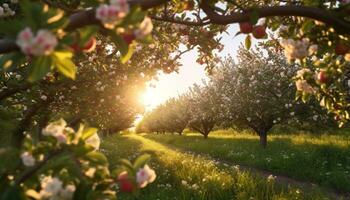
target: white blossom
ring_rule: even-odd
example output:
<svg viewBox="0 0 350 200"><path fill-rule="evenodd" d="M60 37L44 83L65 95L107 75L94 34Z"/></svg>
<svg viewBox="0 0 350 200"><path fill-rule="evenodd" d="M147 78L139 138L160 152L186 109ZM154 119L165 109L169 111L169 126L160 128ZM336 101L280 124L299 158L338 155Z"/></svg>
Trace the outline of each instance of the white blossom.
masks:
<svg viewBox="0 0 350 200"><path fill-rule="evenodd" d="M73 195L76 189L75 185L69 184L71 185L67 185L65 188L60 191L59 195L60 199L69 200L73 198Z"/></svg>
<svg viewBox="0 0 350 200"><path fill-rule="evenodd" d="M147 184L152 183L156 178L156 174L154 170L153 170L146 164L144 167L139 169L136 175L136 180L140 188L143 188L147 186Z"/></svg>
<svg viewBox="0 0 350 200"><path fill-rule="evenodd" d="M344 57L346 61L350 62L350 53L347 53Z"/></svg>
<svg viewBox="0 0 350 200"><path fill-rule="evenodd" d="M297 90L303 92L307 93L312 94L315 92L314 88L310 85L308 84L306 80L297 80L296 82L296 86Z"/></svg>
<svg viewBox="0 0 350 200"><path fill-rule="evenodd" d="M52 136L56 138L59 143L66 143L66 139L67 139L64 133L64 131L66 127L66 122L62 119L57 122L53 123L51 123L45 127L42 131L42 134L45 136Z"/></svg>
<svg viewBox="0 0 350 200"><path fill-rule="evenodd" d="M41 189L40 193L39 193L42 199L54 199L58 197L60 192L62 189L63 184L61 180L55 177L53 179L51 176L47 176L43 178L41 182Z"/></svg>
<svg viewBox="0 0 350 200"><path fill-rule="evenodd" d="M302 78L306 75L304 74L311 73L311 72L309 69L305 68L304 68L299 70L298 69L296 77L298 78Z"/></svg>
<svg viewBox="0 0 350 200"><path fill-rule="evenodd" d="M284 39L280 41L281 46L283 47L285 51L285 55L289 61L296 59L302 59L308 56L309 54L309 41L305 38L302 40ZM317 51L317 46L311 45L312 47L310 51L311 52Z"/></svg>
<svg viewBox="0 0 350 200"><path fill-rule="evenodd" d="M271 182L275 180L276 178L277 177L273 175L269 175L267 178L268 182Z"/></svg>
<svg viewBox="0 0 350 200"><path fill-rule="evenodd" d="M140 26L136 31L135 29L134 33L136 37L136 38L141 39L147 35L150 34L153 28L153 24L151 18L147 17L146 16L140 25Z"/></svg>
<svg viewBox="0 0 350 200"><path fill-rule="evenodd" d="M28 167L34 166L35 162L35 158L28 152L25 152L21 154L21 158L24 165Z"/></svg>
<svg viewBox="0 0 350 200"><path fill-rule="evenodd" d="M318 50L318 45L312 45L310 46L308 52L309 50L309 55L311 55L315 54Z"/></svg>
<svg viewBox="0 0 350 200"><path fill-rule="evenodd" d="M100 146L100 144L101 142L99 137L97 133L96 133L90 137L86 140L86 143L92 146L92 148L93 146L95 150L98 150Z"/></svg>
<svg viewBox="0 0 350 200"><path fill-rule="evenodd" d="M50 176L45 176L41 181L41 191L39 192L41 199L60 200L71 200L76 189L75 185L71 184L70 184L65 187L63 187L63 183L60 179L55 177L53 178Z"/></svg>

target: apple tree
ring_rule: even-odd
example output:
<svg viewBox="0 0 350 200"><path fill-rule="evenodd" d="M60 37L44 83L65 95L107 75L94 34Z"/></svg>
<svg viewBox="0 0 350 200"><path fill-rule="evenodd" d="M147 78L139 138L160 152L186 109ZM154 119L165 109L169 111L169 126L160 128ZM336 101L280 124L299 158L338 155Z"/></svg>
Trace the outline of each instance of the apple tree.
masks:
<svg viewBox="0 0 350 200"><path fill-rule="evenodd" d="M221 94L217 87L213 87L211 83L203 82L203 86L195 85L191 88L188 94L189 98L189 112L190 118L189 122L188 127L198 132L204 136L204 138L208 138L209 133L212 131L215 126L220 124L224 116L221 110L223 106L221 98Z"/></svg>
<svg viewBox="0 0 350 200"><path fill-rule="evenodd" d="M224 104L224 113L226 116L226 120L233 121L233 123L251 128L260 136L260 143L265 148L267 144L267 133L274 125L290 118L293 111L294 105L295 86L291 81L297 69L296 65L288 64L286 59L272 48L263 50L247 50L242 47L238 50L237 63L230 57L226 58L213 74L211 78L214 86L218 90L221 95L222 100Z"/></svg>

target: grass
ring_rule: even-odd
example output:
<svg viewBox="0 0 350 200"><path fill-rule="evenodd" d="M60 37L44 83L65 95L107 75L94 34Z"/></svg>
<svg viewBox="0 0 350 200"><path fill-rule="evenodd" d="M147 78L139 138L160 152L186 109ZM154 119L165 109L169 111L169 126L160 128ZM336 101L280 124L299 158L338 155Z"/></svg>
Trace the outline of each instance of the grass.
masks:
<svg viewBox="0 0 350 200"><path fill-rule="evenodd" d="M251 134L246 134L234 133L231 131L216 131L209 135L209 139L203 139L201 135L190 133L185 136L165 135L158 135L148 134L146 137L155 141L178 148L202 154L206 154L216 159L228 161L237 164L251 166L260 169L266 170L300 180L316 182L320 185L335 189L344 192L350 192L350 141L348 136L334 135L327 135L313 136L305 134L293 135L273 135L268 137L268 145L267 149L263 149L259 146L258 137Z"/></svg>
<svg viewBox="0 0 350 200"><path fill-rule="evenodd" d="M186 153L169 148L165 145L135 134L130 134L126 135L117 135L110 137L104 139L101 148L108 158L112 167L116 167L118 158L127 158L132 160L143 152L147 152L152 154L152 160L150 166L156 170L157 176L156 181L143 190L140 199L154 200L161 199L159 200L175 199L188 200L192 199L197 200L209 200L251 199L267 200L298 199L327 199L318 191L312 191L309 193L305 193L301 190L297 188L285 187L278 186L273 180L269 180L250 173L241 171L237 166L231 166L218 162L214 161L207 157L190 153ZM118 199L132 199L125 195L120 195Z"/></svg>

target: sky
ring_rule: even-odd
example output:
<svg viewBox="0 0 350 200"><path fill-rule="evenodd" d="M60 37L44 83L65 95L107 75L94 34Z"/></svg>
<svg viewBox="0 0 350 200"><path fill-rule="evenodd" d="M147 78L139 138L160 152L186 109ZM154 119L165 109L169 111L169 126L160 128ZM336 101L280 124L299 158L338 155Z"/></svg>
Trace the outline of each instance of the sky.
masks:
<svg viewBox="0 0 350 200"><path fill-rule="evenodd" d="M197 84L201 84L203 79L207 79L205 67L200 65L196 62L197 56L197 52L193 50L187 53L182 56L180 61L182 65L180 68L178 73L174 72L170 74L161 74L158 81L152 81L150 85L152 85L155 87L148 86L143 96L143 101L147 111L149 111L161 104L171 97L175 97L188 91L189 87L196 83ZM219 55L223 57L229 55L235 56L237 50L240 44L244 41L245 37L244 35L234 36L238 31L238 25L235 24L230 26L228 30L229 34L222 34L222 42L224 45L224 49Z"/></svg>

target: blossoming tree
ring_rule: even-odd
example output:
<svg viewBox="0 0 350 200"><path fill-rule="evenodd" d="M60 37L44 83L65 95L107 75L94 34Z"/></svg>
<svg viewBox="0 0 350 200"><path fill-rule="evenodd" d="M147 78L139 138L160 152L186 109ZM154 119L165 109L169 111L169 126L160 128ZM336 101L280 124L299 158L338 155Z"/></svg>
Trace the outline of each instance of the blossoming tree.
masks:
<svg viewBox="0 0 350 200"><path fill-rule="evenodd" d="M168 101L149 112L145 114L142 120L138 125L136 129L137 132L164 132L177 133L181 135L188 124L191 117L189 111L189 99L185 94L176 98L169 99Z"/></svg>
<svg viewBox="0 0 350 200"><path fill-rule="evenodd" d="M237 65L231 57L223 61L222 65L217 68L212 77L212 81L221 95L224 104L223 109L227 119L238 125L243 125L252 128L260 137L260 143L265 148L267 144L267 132L276 124L291 118L291 114L294 110L294 103L295 87L290 81L297 69L297 65L291 65L272 48L265 50L265 57L263 51L247 50L241 47L238 52L238 60Z"/></svg>
<svg viewBox="0 0 350 200"><path fill-rule="evenodd" d="M195 84L190 90L189 94L189 107L190 119L188 127L202 134L204 138L208 138L209 133L212 131L215 126L220 124L224 116L221 110L223 105L221 99L221 94L217 87L214 87L209 83L204 82L204 86L200 86Z"/></svg>
<svg viewBox="0 0 350 200"><path fill-rule="evenodd" d="M52 101L54 95L43 95L35 89L40 85L48 83L43 78L50 72L59 80L66 78L76 79L79 65L74 61L78 55L76 51L89 52L94 50L94 35L99 34L110 39L113 52L121 63L139 59L132 55L136 48L136 44L150 42L157 48L175 52L181 43L187 48L184 52L197 47L199 55L197 61L209 70L213 68L216 52L223 49L218 35L226 30L228 24L240 23L241 34L247 34L246 43L250 47L252 37L259 39L266 38L266 31L279 29L286 55L291 62L296 61L309 70L296 78L299 97L305 100L312 95L333 114L340 125L349 120L349 29L349 0L335 1L301 0L291 1L260 0L256 1L196 0L177 1L167 0L115 0L105 1L93 0L71 1L59 1L3 0L0 9L0 65L2 70L0 100L9 100L15 95L22 95L29 89L28 95L40 94L29 108L24 107L19 100L6 102L2 112L19 111L15 121L14 136L22 139L15 145L25 151L51 152L47 150L43 151L38 147L47 146L52 150L63 148L70 151L75 149L76 145L82 145L87 138L77 138L82 142L67 144L61 141L71 142L71 130L65 130L66 140L61 133L56 137L47 136L48 142L44 138L43 145L26 145L21 135L25 129L20 128L32 123L32 118L38 109L45 113L45 104ZM44 160L39 159L41 153L35 154L40 162L29 170L35 173L19 173L26 171L22 168L0 177L6 177L6 192L0 191L5 195L23 195L23 191L27 191L26 195L35 198L39 197L31 188L40 188L39 194L46 198L56 197L63 198L62 194L74 190L72 183L84 185L81 177L76 180L66 180L58 179L55 174L45 174L41 184L28 185L28 175L34 175L52 157L44 153ZM182 53L167 55L170 61L163 63L155 63L149 67L161 64L167 72L177 71L176 61ZM144 166L149 181L154 180L153 172ZM33 160L26 152L23 156L26 164L31 164ZM265 18L264 23L256 25L259 18ZM85 158L85 154L78 154L81 160L94 158ZM147 62L147 58L140 57L142 62ZM1 115L2 121L10 119ZM58 127L62 133L62 122ZM30 133L34 126L26 130ZM130 170L129 175L137 174ZM165 56L161 53L153 56ZM77 191L88 191L78 188ZM4 196L13 199L18 197ZM100 189L108 191L108 187ZM51 94L56 94L54 88ZM104 193L97 193L103 197ZM14 103L20 106L13 107ZM34 149L25 149L29 146ZM125 180L123 175L120 180ZM100 153L96 157L101 158ZM34 176L38 182L38 176Z"/></svg>

